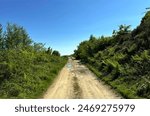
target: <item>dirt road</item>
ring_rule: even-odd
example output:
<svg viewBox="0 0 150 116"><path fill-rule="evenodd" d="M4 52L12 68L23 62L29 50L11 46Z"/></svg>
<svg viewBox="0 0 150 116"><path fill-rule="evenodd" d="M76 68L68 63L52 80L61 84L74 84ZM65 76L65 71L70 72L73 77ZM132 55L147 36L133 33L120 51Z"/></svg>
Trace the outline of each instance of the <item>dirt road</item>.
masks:
<svg viewBox="0 0 150 116"><path fill-rule="evenodd" d="M49 88L43 98L48 99L114 99L121 98L116 94L115 94L113 90L112 90L107 86L103 84L103 82L98 81L93 73L87 68L78 61L73 59L69 58L68 62L64 68L62 70L58 76L58 77L54 82Z"/></svg>

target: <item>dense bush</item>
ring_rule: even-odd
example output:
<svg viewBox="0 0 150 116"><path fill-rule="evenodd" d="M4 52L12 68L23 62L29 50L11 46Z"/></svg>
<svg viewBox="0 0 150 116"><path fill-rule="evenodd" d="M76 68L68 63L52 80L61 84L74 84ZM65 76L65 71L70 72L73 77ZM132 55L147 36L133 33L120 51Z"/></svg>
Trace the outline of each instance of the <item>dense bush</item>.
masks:
<svg viewBox="0 0 150 116"><path fill-rule="evenodd" d="M113 87L125 97L128 98L149 98L150 96L150 87L149 83L150 79L150 29L150 11L148 11L138 27L132 31L130 30L130 26L122 25L120 26L118 31L113 31L113 33L111 37L104 37L104 36L97 38L93 36L90 37L88 41L81 42L78 47L76 51L75 49L74 55L77 59L81 59L81 61L84 61L91 70L103 80Z"/></svg>
<svg viewBox="0 0 150 116"><path fill-rule="evenodd" d="M0 94L0 98L37 98L41 97L56 76L60 70L65 64L68 58L64 57L60 57L60 53L57 51L55 49L52 55L52 49L46 49L43 44L39 43L34 43L29 37L27 33L24 28L13 24L8 24L6 30L7 31L2 31L2 29L0 26L0 43L4 43L0 45Z"/></svg>

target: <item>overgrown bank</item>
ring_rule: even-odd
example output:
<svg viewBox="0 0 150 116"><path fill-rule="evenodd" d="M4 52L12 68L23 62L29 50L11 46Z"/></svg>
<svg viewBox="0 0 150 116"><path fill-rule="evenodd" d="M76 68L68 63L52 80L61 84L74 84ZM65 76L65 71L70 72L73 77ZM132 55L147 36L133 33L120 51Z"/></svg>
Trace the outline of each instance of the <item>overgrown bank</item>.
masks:
<svg viewBox="0 0 150 116"><path fill-rule="evenodd" d="M54 50L50 48L45 48L43 44L39 43L36 43L31 40L24 28L14 24L8 24L6 30L3 30L2 26L0 24L0 98L37 98L41 97L55 77L56 77L58 73L61 69L66 63L67 61L67 57L61 57L58 51Z"/></svg>
<svg viewBox="0 0 150 116"><path fill-rule="evenodd" d="M91 36L89 40L81 42L74 54L75 57L88 65L91 70L101 79L103 80L110 85L120 93L122 94L124 98L150 98L150 12L149 10L143 18L140 25L135 29L131 31L130 26L122 25L120 26L118 31L113 31L113 33L111 37L106 37L102 36L98 38Z"/></svg>

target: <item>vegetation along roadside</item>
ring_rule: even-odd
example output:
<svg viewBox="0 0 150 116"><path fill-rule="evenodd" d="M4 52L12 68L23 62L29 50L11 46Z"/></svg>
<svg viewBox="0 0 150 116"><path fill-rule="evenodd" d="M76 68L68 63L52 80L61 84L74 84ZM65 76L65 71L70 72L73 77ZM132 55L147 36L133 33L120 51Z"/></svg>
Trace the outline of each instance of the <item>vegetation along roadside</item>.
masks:
<svg viewBox="0 0 150 116"><path fill-rule="evenodd" d="M141 21L141 23L136 29L132 30L130 30L130 26L124 25L120 25L119 29L118 31L114 30L112 36L106 37L103 36L99 37L94 37L92 34L88 41L84 41L80 43L77 49L74 53L74 58L79 59L89 67L100 79L104 81L108 84L110 85L120 93L121 93L124 98L150 98L150 11L148 11Z"/></svg>
<svg viewBox="0 0 150 116"><path fill-rule="evenodd" d="M42 43L37 43L32 41L24 28L15 24L7 24L6 30L3 29L2 25L0 25L0 98L39 98L46 90L50 84L54 79L63 66L65 65L67 61L67 57L63 56L62 55L61 57L59 52L50 48L46 49Z"/></svg>

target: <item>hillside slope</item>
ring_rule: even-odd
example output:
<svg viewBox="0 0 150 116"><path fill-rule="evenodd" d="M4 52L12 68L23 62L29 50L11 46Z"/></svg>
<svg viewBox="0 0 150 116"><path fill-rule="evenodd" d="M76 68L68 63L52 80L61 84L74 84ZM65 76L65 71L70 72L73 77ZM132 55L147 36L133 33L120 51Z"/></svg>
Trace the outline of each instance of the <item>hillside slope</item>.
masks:
<svg viewBox="0 0 150 116"><path fill-rule="evenodd" d="M89 40L81 42L74 54L75 58L77 59L81 59L82 62L86 63L89 68L101 79L103 80L110 85L120 93L126 98L150 98L150 12L149 10L143 18L140 25L135 29L131 31L130 26L122 25L120 26L118 31L113 31L113 33L111 37L106 37L102 36L98 38L91 36Z"/></svg>

